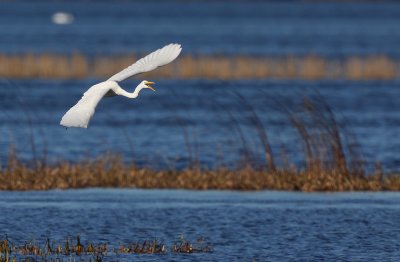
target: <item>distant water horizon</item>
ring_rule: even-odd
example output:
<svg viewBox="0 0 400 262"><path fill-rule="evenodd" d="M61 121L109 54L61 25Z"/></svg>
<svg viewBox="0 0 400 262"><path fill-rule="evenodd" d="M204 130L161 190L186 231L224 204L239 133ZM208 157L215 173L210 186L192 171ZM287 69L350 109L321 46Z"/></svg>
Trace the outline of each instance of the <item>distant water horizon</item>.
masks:
<svg viewBox="0 0 400 262"><path fill-rule="evenodd" d="M379 54L396 58L400 58L400 34L398 27L400 20L400 5L394 1L347 1L228 1L187 1L170 0L162 1L125 1L121 2L99 1L53 1L47 0L35 1L19 0L9 2L0 6L0 34L2 38L0 45L0 53L42 52L71 53L78 51L86 55L140 53L146 53L166 44L178 42L183 45L185 54L257 55L280 56L290 55L299 56L311 54L332 57ZM60 12L69 14L75 18L69 24L53 24L53 15Z"/></svg>

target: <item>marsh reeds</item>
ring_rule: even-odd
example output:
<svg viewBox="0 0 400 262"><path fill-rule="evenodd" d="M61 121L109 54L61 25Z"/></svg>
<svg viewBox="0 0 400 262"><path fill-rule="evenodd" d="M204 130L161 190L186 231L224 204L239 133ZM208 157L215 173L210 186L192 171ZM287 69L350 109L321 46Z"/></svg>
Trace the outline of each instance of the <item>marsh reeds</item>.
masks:
<svg viewBox="0 0 400 262"><path fill-rule="evenodd" d="M61 189L93 187L153 188L166 189L188 189L205 190L209 189L230 190L261 190L265 189L307 191L345 191L354 190L367 191L390 190L400 191L400 176L376 172L376 175L361 175L357 173L352 173L350 169L345 170L341 166L329 168L315 167L297 171L284 168L278 168L274 171L266 169L256 169L249 166L232 170L224 168L209 170L191 169L159 171L148 168L142 168L124 164L121 158L110 156L104 156L97 159L74 164L68 163L60 163L37 170L17 160L0 174L0 190L38 190Z"/></svg>
<svg viewBox="0 0 400 262"><path fill-rule="evenodd" d="M269 171L273 171L272 172L276 170L273 153L271 147L266 130L255 109L247 100L244 96L239 93L235 92L236 96L238 97L240 101L239 105L244 105L247 111L251 112L250 113L248 118L253 127L257 133L261 143L263 150L265 154L265 161Z"/></svg>
<svg viewBox="0 0 400 262"><path fill-rule="evenodd" d="M340 58L330 58L311 54L297 57L291 56L273 57L267 56L263 57L239 55L235 56L229 56L217 55L213 56L203 55L183 55L172 64L151 72L146 73L146 77L193 79L199 78L228 80L235 79L263 79L267 78L284 79L302 79L309 80L332 79L367 80L387 80L400 78L400 60L383 55L355 56ZM86 55L78 53L68 54L45 53L39 54L25 53L27 54L0 54L0 77L13 78L24 78L29 79L33 78L52 79L78 79L88 77L106 78L131 64L144 54L108 55Z"/></svg>
<svg viewBox="0 0 400 262"><path fill-rule="evenodd" d="M182 234L179 238L179 241L174 243L171 249L172 252L177 253L192 253L211 252L212 250L211 244L210 244L202 237L198 239L193 244L186 240Z"/></svg>
<svg viewBox="0 0 400 262"><path fill-rule="evenodd" d="M19 245L12 242L7 236L0 240L0 262L25 261L63 261L67 259L83 261L103 261L105 256L112 257L121 254L125 255L144 254L164 254L168 252L175 253L201 253L212 252L211 244L202 237L192 243L180 236L179 241L174 243L170 248L161 241L156 239L152 240L136 241L126 244L120 244L116 245L105 243L100 243L96 244L92 242L86 243L87 248L82 244L78 234L76 243L70 242L69 236L66 239L65 246L58 244L56 248L52 248L50 243L56 243L48 238L46 238L44 245L35 240L25 241L23 245Z"/></svg>
<svg viewBox="0 0 400 262"><path fill-rule="evenodd" d="M331 107L319 93L315 92L313 96L305 96L292 107L275 99L275 106L288 120L287 126L297 132L297 142L303 146L298 159L304 159L304 163L292 161L288 155L274 153L268 133L268 126L261 120L260 113L249 100L239 93L234 94L238 102L237 107L245 113L240 119L228 109L222 110L230 122L227 130L232 134L236 132L235 145L239 150L241 159L236 166L228 166L223 165L205 168L200 165L197 141L191 131L181 118L177 116L176 125L181 127L188 156L187 166L180 169L175 168L160 170L128 163L120 156L112 153L75 163L65 162L47 163L46 158L37 156L35 147L31 147L34 154L34 164L25 163L19 159L15 146L11 145L5 167L0 170L0 190L39 190L100 187L186 189L255 190L271 189L280 190L316 191L379 190L400 190L400 176L395 174L384 174L381 165L377 164L374 172L366 173L355 135L350 133ZM84 247L75 249L78 253L83 251ZM216 106L223 109L223 106L214 101ZM284 165L277 165L280 157ZM79 247L80 240L78 236L77 242ZM286 149L292 145L285 145Z"/></svg>
<svg viewBox="0 0 400 262"><path fill-rule="evenodd" d="M341 130L334 114L330 106L324 101L323 97L319 96L317 98L305 97L301 106L294 111L290 111L285 105L280 103L281 106L301 138L303 143L306 170L328 170L335 169L345 175L349 175L348 164L346 161L346 156L344 150L344 136L347 136ZM355 159L355 151L348 150L351 158Z"/></svg>

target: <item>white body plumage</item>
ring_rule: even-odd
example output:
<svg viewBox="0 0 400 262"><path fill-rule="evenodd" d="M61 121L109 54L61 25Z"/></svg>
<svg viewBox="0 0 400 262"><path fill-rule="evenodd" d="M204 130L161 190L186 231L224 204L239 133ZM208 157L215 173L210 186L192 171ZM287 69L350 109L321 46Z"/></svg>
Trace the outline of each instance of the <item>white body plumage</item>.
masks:
<svg viewBox="0 0 400 262"><path fill-rule="evenodd" d="M100 100L105 96L110 96L121 95L130 98L136 98L141 90L147 88L155 91L151 85L155 83L144 80L138 85L132 93L126 91L119 86L118 82L122 81L134 75L153 70L160 66L162 66L171 62L181 53L181 46L178 44L171 44L153 52L120 72L114 75L106 81L100 83L92 86L86 91L81 99L69 110L64 115L61 120L60 125L67 127L76 127L87 128L92 117L94 115L95 109Z"/></svg>

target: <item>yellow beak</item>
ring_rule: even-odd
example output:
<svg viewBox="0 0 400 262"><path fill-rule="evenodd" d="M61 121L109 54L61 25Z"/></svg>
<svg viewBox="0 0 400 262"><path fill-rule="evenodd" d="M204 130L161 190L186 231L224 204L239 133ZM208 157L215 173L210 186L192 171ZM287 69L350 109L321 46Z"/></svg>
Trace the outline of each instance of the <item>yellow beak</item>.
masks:
<svg viewBox="0 0 400 262"><path fill-rule="evenodd" d="M145 84L147 87L148 88L152 90L153 91L157 91L151 86L150 85L156 84L153 82L146 81Z"/></svg>

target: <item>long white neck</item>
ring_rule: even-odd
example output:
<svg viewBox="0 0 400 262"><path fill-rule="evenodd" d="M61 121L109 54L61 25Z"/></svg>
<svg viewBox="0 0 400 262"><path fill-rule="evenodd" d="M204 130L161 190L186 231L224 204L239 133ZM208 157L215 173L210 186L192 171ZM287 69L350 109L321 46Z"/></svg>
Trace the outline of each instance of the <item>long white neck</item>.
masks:
<svg viewBox="0 0 400 262"><path fill-rule="evenodd" d="M116 91L115 89L115 93L118 95L124 96L130 98L134 98L138 97L139 93L144 87L139 84L132 93L126 91L119 86L118 86Z"/></svg>

